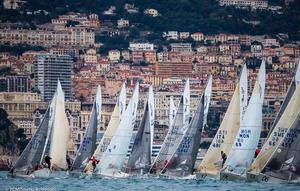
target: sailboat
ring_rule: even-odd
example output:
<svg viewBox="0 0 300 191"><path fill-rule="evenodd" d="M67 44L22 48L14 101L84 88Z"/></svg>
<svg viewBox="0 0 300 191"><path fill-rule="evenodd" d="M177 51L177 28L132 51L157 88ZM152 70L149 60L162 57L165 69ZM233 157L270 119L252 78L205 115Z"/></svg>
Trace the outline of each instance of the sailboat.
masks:
<svg viewBox="0 0 300 191"><path fill-rule="evenodd" d="M262 148L259 154L252 164L247 175L247 180L251 181L256 180L261 181L265 181L271 179L276 179L289 180L289 176L283 174L285 174L281 168L281 165L285 162L281 159L288 160L286 157L289 151L293 149L292 146L299 133L299 129L300 97L299 77L300 69L299 65L296 74L289 88L288 93L290 98L288 102L282 107L285 107L282 112L283 113L277 115L276 124ZM294 163L296 166L300 166L300 164ZM297 150L299 148L293 148ZM291 161L295 162L296 160Z"/></svg>
<svg viewBox="0 0 300 191"><path fill-rule="evenodd" d="M231 150L228 156L220 175L220 180L228 180L245 179L247 171L251 164L259 141L261 131L262 123L262 109L264 96L265 82L265 61L262 61L259 71L257 79L248 105L240 125L240 128L236 136L235 141Z"/></svg>
<svg viewBox="0 0 300 191"><path fill-rule="evenodd" d="M196 111L189 125L187 130L184 135L176 151L173 155L168 164L164 168L161 173L165 176L186 179L194 178L193 174L192 176L200 144L202 129L203 131L204 121L208 121L206 119L208 110L212 87L212 77L210 76L208 80L206 88L201 98Z"/></svg>
<svg viewBox="0 0 300 191"><path fill-rule="evenodd" d="M122 117L125 111L126 103L126 91L125 82L122 83L120 94L119 92L119 97L112 113L110 121L104 134L99 143L96 149L92 155L96 160L100 161L103 154L107 148L118 127ZM87 167L92 166L92 161L89 161L86 166L86 167L83 171L91 176L93 172L93 168L89 168Z"/></svg>
<svg viewBox="0 0 300 191"><path fill-rule="evenodd" d="M90 120L89 121L88 126L85 131L82 143L80 145L71 168L73 174L77 172L78 173L82 172L84 169L87 163L94 152L96 147L96 141L97 129L100 123L101 117L101 89L98 85L95 98L90 116Z"/></svg>
<svg viewBox="0 0 300 191"><path fill-rule="evenodd" d="M183 96L181 97L178 109L174 120L172 126L169 127L169 130L165 138L159 153L151 167L150 172L153 173L161 171L170 160L173 155L178 147L180 143L183 136L187 129L189 124L190 106L190 97L189 80L187 80L185 84Z"/></svg>
<svg viewBox="0 0 300 191"><path fill-rule="evenodd" d="M139 83L137 83L134 89L132 97L129 103L117 129L108 146L106 150L103 154L101 158L100 162L96 167L95 171L93 175L96 177L127 177L129 174L122 172L122 170L128 150L133 132L134 124L135 126L136 120L137 107L139 96Z"/></svg>
<svg viewBox="0 0 300 191"><path fill-rule="evenodd" d="M148 100L145 107L143 116L133 145L131 154L128 160L126 170L127 173L136 175L138 174L142 175L148 173L150 168L151 163L152 149L153 142L154 126L155 109L154 100L154 95L152 86L150 86L149 89Z"/></svg>
<svg viewBox="0 0 300 191"><path fill-rule="evenodd" d="M67 170L68 167L66 159L67 149L67 145L69 137L69 126L67 118L65 114L65 110L64 93L62 89L60 81L58 80L57 88L53 98L46 112L42 121L33 137L28 144L15 164L11 170L9 175L15 176L35 178L48 178L57 175L56 171ZM42 164L44 160L44 157L46 154L51 157L51 168L43 168L39 170L34 171L35 165Z"/></svg>
<svg viewBox="0 0 300 191"><path fill-rule="evenodd" d="M244 65L240 76L240 80L237 84L233 95L226 112L223 120L209 148L203 159L199 165L196 170L196 179L206 179L204 178L212 179L220 179L220 171L222 167L222 162L221 151L228 155L231 149L240 126L240 122L242 118L242 114L245 109L247 105L247 71L246 65Z"/></svg>

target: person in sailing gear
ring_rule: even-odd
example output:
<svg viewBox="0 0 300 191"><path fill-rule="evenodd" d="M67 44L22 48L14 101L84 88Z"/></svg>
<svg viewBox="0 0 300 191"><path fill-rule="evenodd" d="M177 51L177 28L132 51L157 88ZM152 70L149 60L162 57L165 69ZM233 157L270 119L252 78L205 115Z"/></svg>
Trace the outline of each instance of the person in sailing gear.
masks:
<svg viewBox="0 0 300 191"><path fill-rule="evenodd" d="M98 160L93 156L90 158L91 163L92 161L93 170L95 170L96 166L100 161Z"/></svg>
<svg viewBox="0 0 300 191"><path fill-rule="evenodd" d="M34 171L35 171L39 170L43 168L41 164L37 161L36 166L35 164Z"/></svg>
<svg viewBox="0 0 300 191"><path fill-rule="evenodd" d="M70 170L72 166L71 160L69 156L70 155L66 155L66 160L68 167L69 171Z"/></svg>
<svg viewBox="0 0 300 191"><path fill-rule="evenodd" d="M49 157L51 156L45 155L44 160L47 165L47 166L50 170L51 166L51 159L53 158Z"/></svg>
<svg viewBox="0 0 300 191"><path fill-rule="evenodd" d="M255 159L257 157L261 150L258 148L255 150Z"/></svg>
<svg viewBox="0 0 300 191"><path fill-rule="evenodd" d="M221 150L222 163L222 167L223 167L225 162L227 159L227 155L222 151Z"/></svg>

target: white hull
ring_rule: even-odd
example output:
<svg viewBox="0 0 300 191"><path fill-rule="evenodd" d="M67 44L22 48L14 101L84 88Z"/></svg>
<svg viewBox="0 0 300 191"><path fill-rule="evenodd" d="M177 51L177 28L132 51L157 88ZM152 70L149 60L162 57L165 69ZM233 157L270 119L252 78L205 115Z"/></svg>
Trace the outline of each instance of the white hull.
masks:
<svg viewBox="0 0 300 191"><path fill-rule="evenodd" d="M220 173L219 173L216 175L210 174L199 172L197 172L196 175L196 179L199 180L220 180Z"/></svg>
<svg viewBox="0 0 300 191"><path fill-rule="evenodd" d="M196 175L190 175L181 177L179 176L173 176L161 174L159 174L159 178L168 179L184 180L192 180L196 179Z"/></svg>
<svg viewBox="0 0 300 191"><path fill-rule="evenodd" d="M115 172L112 174L103 174L105 173L101 174L95 174L91 175L94 177L92 178L126 178L130 177L130 175L126 173L122 172Z"/></svg>
<svg viewBox="0 0 300 191"><path fill-rule="evenodd" d="M64 178L68 177L68 175L66 171L52 171L47 168L45 168L35 171L31 174L29 175L32 176L34 178Z"/></svg>
<svg viewBox="0 0 300 191"><path fill-rule="evenodd" d="M220 180L225 181L245 181L246 179L246 177L244 177L238 174L227 172L220 172Z"/></svg>

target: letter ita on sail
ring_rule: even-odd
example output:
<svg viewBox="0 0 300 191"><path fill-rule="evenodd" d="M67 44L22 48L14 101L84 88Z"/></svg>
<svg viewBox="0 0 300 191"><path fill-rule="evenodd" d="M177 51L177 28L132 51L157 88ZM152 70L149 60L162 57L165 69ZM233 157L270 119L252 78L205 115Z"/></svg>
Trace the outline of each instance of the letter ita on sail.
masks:
<svg viewBox="0 0 300 191"><path fill-rule="evenodd" d="M139 98L139 83L137 83L134 89L132 97L130 101L118 127L105 152L104 152L100 162L96 168L96 173L99 174L109 176L114 176L114 173L121 172L130 143L136 119L137 107L138 102Z"/></svg>
<svg viewBox="0 0 300 191"><path fill-rule="evenodd" d="M96 146L96 141L97 129L100 123L101 115L101 89L98 85L95 98L90 116L90 120L89 121L88 126L85 131L83 139L78 150L71 169L73 170L77 170L78 169L83 170L90 157L91 157L95 150Z"/></svg>
<svg viewBox="0 0 300 191"><path fill-rule="evenodd" d="M116 131L118 127L123 114L124 114L125 109L126 105L126 89L125 82L123 82L120 92L118 100L114 108L110 121L104 134L93 155L96 159L101 160L102 155L105 151Z"/></svg>
<svg viewBox="0 0 300 191"><path fill-rule="evenodd" d="M155 109L154 102L154 95L153 90L151 85L149 88L148 100L145 107L143 116L136 136L133 145L131 154L128 160L127 167L126 171L129 173L138 174L143 174L148 172L150 168L151 163L152 147L153 140L154 126L154 115L155 117L154 110Z"/></svg>
<svg viewBox="0 0 300 191"><path fill-rule="evenodd" d="M65 112L65 108L64 93L62 89L60 81L58 79L57 91L56 89L55 100L55 109L53 113L53 119L50 136L50 146L49 155L52 159L51 161L53 169L67 169L67 165L66 158L68 143L70 134L69 123L66 116Z"/></svg>
<svg viewBox="0 0 300 191"><path fill-rule="evenodd" d="M189 80L187 80L185 84L183 95L180 100L179 106L173 123L171 127L169 127L169 130L165 138L159 153L151 167L151 172L157 172L163 169L166 164L167 164L178 147L183 136L187 129L188 124L187 120L190 112L189 109L190 98L189 95L190 95L189 91Z"/></svg>
<svg viewBox="0 0 300 191"><path fill-rule="evenodd" d="M300 90L299 85L295 85L295 83L290 84L296 88L280 118L277 123L272 132L263 146L259 154L252 164L250 168L250 173L257 174L259 174L265 167L281 143L285 138L285 136L290 130L290 129L300 110Z"/></svg>
<svg viewBox="0 0 300 191"><path fill-rule="evenodd" d="M212 84L211 80L211 76L210 76L205 90L203 94L200 99L197 109L189 125L187 130L180 143L176 151L173 155L169 163L167 164L162 172L163 173L169 176L184 177L191 175L193 171L197 156L201 138L201 134L204 120L208 116L204 114L206 108L208 113L209 101L211 99L206 99L205 103L205 97L211 96ZM207 93L209 95L204 95Z"/></svg>
<svg viewBox="0 0 300 191"><path fill-rule="evenodd" d="M244 66L241 73L240 78L240 82L237 84L231 100L227 110L220 126L208 150L200 164L197 169L198 172L215 176L217 176L222 167L222 163L221 150L228 156L233 144L238 131L240 127L240 122L241 102L241 90L240 86L244 86L243 89L246 90L247 88L247 82L240 83L242 78L245 81L247 81L247 70L246 66ZM244 91L245 95L246 97L246 93Z"/></svg>
<svg viewBox="0 0 300 191"><path fill-rule="evenodd" d="M259 71L257 79L247 108L243 119L241 123L240 128L236 136L235 141L226 161L224 165L224 173L230 173L241 176L246 176L246 172L251 164L256 149L258 144L261 131L262 123L262 109L264 96L265 82L265 61L262 61Z"/></svg>

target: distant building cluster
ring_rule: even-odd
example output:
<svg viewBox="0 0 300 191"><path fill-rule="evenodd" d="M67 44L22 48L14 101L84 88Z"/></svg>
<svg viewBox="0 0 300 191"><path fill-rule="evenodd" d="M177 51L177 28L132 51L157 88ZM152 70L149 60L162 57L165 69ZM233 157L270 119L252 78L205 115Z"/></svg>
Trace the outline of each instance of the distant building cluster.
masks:
<svg viewBox="0 0 300 191"><path fill-rule="evenodd" d="M232 6L240 8L244 8L249 7L255 9L267 9L268 7L268 1L266 0L219 0L219 5L222 6Z"/></svg>

